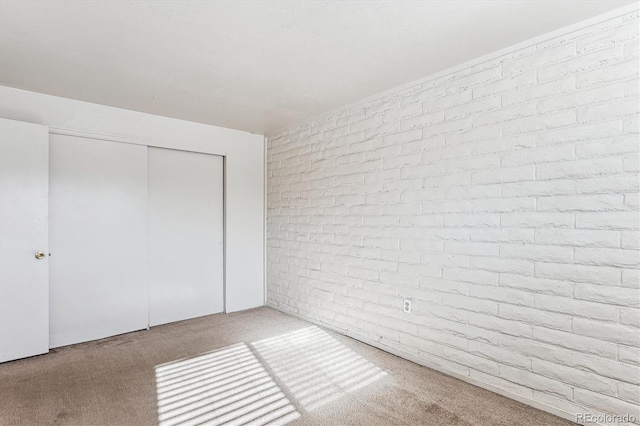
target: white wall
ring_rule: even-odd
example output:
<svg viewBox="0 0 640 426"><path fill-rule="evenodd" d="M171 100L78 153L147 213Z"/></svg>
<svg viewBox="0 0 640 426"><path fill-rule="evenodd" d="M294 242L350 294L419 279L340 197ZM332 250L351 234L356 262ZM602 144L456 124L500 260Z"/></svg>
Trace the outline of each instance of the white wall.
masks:
<svg viewBox="0 0 640 426"><path fill-rule="evenodd" d="M228 129L158 116L57 97L0 86L0 117L46 125L54 132L125 141L152 146L181 149L226 156L226 311L231 312L264 305L263 251L264 221L264 136Z"/></svg>
<svg viewBox="0 0 640 426"><path fill-rule="evenodd" d="M397 354L574 420L573 414L586 412L640 415L640 292L639 266L638 11L636 5L529 42L305 122L268 137L268 305L323 324ZM413 300L413 313L402 313L402 298Z"/></svg>

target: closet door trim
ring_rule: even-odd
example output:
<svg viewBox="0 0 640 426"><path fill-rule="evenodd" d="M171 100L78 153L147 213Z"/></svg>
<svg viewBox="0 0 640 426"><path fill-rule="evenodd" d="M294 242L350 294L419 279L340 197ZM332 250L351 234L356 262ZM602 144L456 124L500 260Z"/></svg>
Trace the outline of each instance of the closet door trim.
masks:
<svg viewBox="0 0 640 426"><path fill-rule="evenodd" d="M66 136L75 136L79 137L99 140L137 145L141 145L149 147L170 149L180 151L208 154L227 157L227 152L216 148L215 146L207 147L207 149L198 149L200 150L178 148L172 145L152 140L146 140L134 139L122 136L77 130L54 127L50 127L48 133Z"/></svg>

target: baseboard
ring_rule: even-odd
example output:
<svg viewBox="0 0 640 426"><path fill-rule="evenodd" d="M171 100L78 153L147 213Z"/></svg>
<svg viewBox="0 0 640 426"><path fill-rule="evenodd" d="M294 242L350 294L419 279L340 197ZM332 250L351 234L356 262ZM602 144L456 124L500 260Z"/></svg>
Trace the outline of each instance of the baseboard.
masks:
<svg viewBox="0 0 640 426"><path fill-rule="evenodd" d="M352 332L318 320L312 319L296 313L271 304L265 306L300 319L329 329L343 335L354 339L399 357L450 376L524 404L573 422L576 423L576 414L567 412L552 406L492 385L467 376L464 376L403 351L369 339ZM590 423L590 425L598 425L598 423Z"/></svg>

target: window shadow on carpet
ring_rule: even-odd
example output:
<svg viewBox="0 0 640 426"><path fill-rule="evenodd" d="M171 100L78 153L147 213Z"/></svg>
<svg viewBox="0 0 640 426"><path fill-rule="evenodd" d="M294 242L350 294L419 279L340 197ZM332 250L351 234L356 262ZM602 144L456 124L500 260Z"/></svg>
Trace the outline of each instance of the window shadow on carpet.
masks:
<svg viewBox="0 0 640 426"><path fill-rule="evenodd" d="M303 414L354 392L385 376L385 372L349 349L318 327L312 326L278 336L250 343L240 343L190 358L173 361L155 367L159 423L163 426L192 425L202 424L213 425L245 425L286 424L298 418Z"/></svg>

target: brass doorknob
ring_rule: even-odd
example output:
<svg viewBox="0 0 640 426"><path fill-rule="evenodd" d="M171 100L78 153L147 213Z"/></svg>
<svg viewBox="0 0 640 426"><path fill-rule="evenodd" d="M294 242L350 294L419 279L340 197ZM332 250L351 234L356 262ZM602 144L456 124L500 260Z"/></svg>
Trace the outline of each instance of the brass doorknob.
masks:
<svg viewBox="0 0 640 426"><path fill-rule="evenodd" d="M38 259L43 259L45 257L45 253L40 251L35 253L35 258Z"/></svg>

